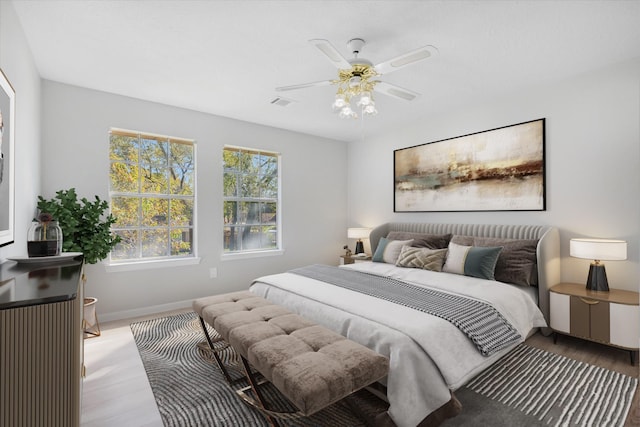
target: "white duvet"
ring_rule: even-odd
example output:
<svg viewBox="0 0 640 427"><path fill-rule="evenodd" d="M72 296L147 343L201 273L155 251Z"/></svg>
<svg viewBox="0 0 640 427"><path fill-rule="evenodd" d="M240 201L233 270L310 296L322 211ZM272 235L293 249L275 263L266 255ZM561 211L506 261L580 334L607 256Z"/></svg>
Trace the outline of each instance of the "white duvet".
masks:
<svg viewBox="0 0 640 427"><path fill-rule="evenodd" d="M390 358L390 369L386 384L390 416L399 427L414 427L429 414L450 400L450 391L454 391L509 351L515 344L488 357L483 356L467 336L447 321L413 309L316 280L290 273L283 273L258 278L251 287L251 291L329 328ZM364 262L342 267L381 275L470 297L491 304L517 329L524 341L534 328L547 326L544 318L527 289L498 282L452 274L397 267L391 264Z"/></svg>

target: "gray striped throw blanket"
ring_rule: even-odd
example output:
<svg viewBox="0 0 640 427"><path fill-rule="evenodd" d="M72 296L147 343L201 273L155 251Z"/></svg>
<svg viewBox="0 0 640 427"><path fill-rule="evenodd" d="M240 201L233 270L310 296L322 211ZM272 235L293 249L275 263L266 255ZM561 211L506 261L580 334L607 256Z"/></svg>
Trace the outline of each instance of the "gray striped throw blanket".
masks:
<svg viewBox="0 0 640 427"><path fill-rule="evenodd" d="M324 265L312 265L289 271L292 273L318 280L385 300L433 315L448 321L468 336L484 356L488 356L509 345L521 341L521 335L496 309L489 304L460 295L453 295L433 289L419 286L391 278L358 271L350 270Z"/></svg>

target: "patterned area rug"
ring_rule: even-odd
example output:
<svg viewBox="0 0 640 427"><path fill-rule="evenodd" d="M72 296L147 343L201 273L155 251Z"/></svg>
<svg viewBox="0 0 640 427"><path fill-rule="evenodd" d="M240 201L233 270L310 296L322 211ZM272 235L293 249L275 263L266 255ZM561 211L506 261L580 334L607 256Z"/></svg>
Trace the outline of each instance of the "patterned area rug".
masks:
<svg viewBox="0 0 640 427"><path fill-rule="evenodd" d="M628 376L573 360L522 344L455 393L463 406L462 414L445 422L443 426L483 425L504 426L623 426L639 380ZM242 401L233 390L247 385L243 382L229 386L205 346L200 345L205 340L196 313L183 313L178 315L131 324L131 328L165 426L268 426L264 417ZM283 424L294 426L361 426L366 423L355 417L346 404L338 403L310 417ZM362 390L351 400L365 416L365 421L372 423L376 414L386 411L386 405L368 392ZM274 387L265 389L265 397L273 408L291 409L290 405ZM222 353L228 363L234 363L236 357L230 348ZM242 376L238 370L235 375Z"/></svg>
<svg viewBox="0 0 640 427"><path fill-rule="evenodd" d="M535 425L556 426L623 426L631 405L639 379L524 345L520 345L494 365L466 385L467 389L521 412L536 421Z"/></svg>

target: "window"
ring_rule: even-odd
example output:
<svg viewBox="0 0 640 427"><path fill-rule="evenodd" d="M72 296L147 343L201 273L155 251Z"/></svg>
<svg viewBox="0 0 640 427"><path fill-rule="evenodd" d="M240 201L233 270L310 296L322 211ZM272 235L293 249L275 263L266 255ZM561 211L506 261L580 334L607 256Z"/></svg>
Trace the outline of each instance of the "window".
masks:
<svg viewBox="0 0 640 427"><path fill-rule="evenodd" d="M111 213L118 219L111 230L123 239L112 251L110 258L112 262L194 257L195 167L195 143L190 140L112 129L110 133L110 199Z"/></svg>
<svg viewBox="0 0 640 427"><path fill-rule="evenodd" d="M223 150L224 169L223 173L224 197L223 211L224 253L236 253L252 251L280 250L280 230L278 217L279 207L279 155L276 153L244 148L226 146Z"/></svg>

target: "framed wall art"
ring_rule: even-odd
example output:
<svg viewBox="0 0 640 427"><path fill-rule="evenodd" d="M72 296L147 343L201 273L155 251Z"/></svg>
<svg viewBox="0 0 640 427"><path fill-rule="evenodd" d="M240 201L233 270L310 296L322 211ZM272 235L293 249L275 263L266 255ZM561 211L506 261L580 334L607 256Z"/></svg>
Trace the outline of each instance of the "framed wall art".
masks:
<svg viewBox="0 0 640 427"><path fill-rule="evenodd" d="M14 180L15 174L15 156L14 133L15 125L15 92L4 73L0 69L0 188L0 246L8 245L14 242L14 218L15 206L14 202L15 188L15 184Z"/></svg>
<svg viewBox="0 0 640 427"><path fill-rule="evenodd" d="M541 211L546 209L545 198L545 118L396 150L394 152L394 212L465 211Z"/></svg>

